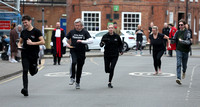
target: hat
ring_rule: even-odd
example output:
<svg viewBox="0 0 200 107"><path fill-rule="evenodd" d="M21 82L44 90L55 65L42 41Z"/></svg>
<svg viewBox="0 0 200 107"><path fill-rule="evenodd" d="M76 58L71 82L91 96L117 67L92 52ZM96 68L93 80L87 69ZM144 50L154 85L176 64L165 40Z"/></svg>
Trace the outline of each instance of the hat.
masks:
<svg viewBox="0 0 200 107"><path fill-rule="evenodd" d="M112 23L115 24L117 24L117 22Z"/></svg>

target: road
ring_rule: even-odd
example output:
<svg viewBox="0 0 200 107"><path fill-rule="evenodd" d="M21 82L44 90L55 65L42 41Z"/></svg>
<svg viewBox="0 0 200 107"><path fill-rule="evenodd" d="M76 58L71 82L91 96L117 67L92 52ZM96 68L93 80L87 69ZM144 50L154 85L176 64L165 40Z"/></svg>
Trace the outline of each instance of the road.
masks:
<svg viewBox="0 0 200 107"><path fill-rule="evenodd" d="M115 72L113 80L113 84L114 88L110 90L107 86L108 76L104 71L104 66L103 57L88 57L85 62L83 70L83 75L81 79L81 89L79 90L75 89L75 86L69 86L69 70L70 62L69 58L63 58L61 65L53 65L52 59L45 59L44 64L37 75L33 77L29 76L29 96L25 97L21 95L20 91L22 87L22 79L21 74L11 78L9 80L5 80L0 82L0 88L1 98L0 103L2 107L47 107L198 107L200 104L200 77L199 79L200 73L199 71L200 67L199 60L200 58L196 57L190 57L189 59L186 77L183 81L183 85L177 85L175 81L176 77L176 57L168 57L164 55L162 58L162 74L156 76L152 75L154 71L152 61L153 63L153 59L151 55L141 56L136 56L131 54L127 54L129 55L120 56L118 62L116 66Z"/></svg>

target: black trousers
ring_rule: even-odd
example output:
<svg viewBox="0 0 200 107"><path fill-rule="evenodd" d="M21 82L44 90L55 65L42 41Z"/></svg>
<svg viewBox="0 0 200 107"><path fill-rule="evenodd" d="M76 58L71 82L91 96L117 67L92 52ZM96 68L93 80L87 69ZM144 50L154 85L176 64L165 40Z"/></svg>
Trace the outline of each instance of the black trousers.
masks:
<svg viewBox="0 0 200 107"><path fill-rule="evenodd" d="M142 41L144 40L139 40L141 41L136 41L136 52L138 50L142 51Z"/></svg>
<svg viewBox="0 0 200 107"><path fill-rule="evenodd" d="M173 50L168 50L168 53L171 58L173 55Z"/></svg>
<svg viewBox="0 0 200 107"><path fill-rule="evenodd" d="M85 53L86 52L82 53L75 51L70 51L71 57L71 64L72 62L71 67L71 77L69 77L75 79L75 75L76 77L76 83L80 83L81 73L82 75L82 70L85 60L86 56L85 58Z"/></svg>
<svg viewBox="0 0 200 107"><path fill-rule="evenodd" d="M161 51L153 51L153 58L155 71L158 71L158 67L160 70L161 66L161 58L164 53L164 50L159 50Z"/></svg>
<svg viewBox="0 0 200 107"><path fill-rule="evenodd" d="M36 74L37 64L38 57L32 57L24 53L24 55L22 52L22 60L23 74L23 88L28 90L28 70L31 75L32 75Z"/></svg>
<svg viewBox="0 0 200 107"><path fill-rule="evenodd" d="M58 57L55 55L53 55L54 59L54 64L56 64L58 60L58 64L60 64L61 58L62 57Z"/></svg>
<svg viewBox="0 0 200 107"><path fill-rule="evenodd" d="M109 73L109 82L111 82L113 78L114 73L114 69L118 59L118 56L106 57L105 55L104 57L105 71L107 73Z"/></svg>

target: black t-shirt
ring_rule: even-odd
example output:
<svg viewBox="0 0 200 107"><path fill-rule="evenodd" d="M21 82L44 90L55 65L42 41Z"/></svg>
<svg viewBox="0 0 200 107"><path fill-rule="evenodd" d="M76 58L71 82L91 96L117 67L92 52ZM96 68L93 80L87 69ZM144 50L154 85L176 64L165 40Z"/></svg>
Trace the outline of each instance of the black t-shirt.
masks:
<svg viewBox="0 0 200 107"><path fill-rule="evenodd" d="M151 34L152 30L152 27L149 27L149 32L150 30L149 34Z"/></svg>
<svg viewBox="0 0 200 107"><path fill-rule="evenodd" d="M71 46L75 47L76 52L77 51L80 51L85 52L85 44L79 43L78 44L77 40L85 40L92 37L90 36L89 32L84 29L80 31L78 31L74 29L75 30L71 30L67 35L67 39L71 39Z"/></svg>
<svg viewBox="0 0 200 107"><path fill-rule="evenodd" d="M156 51L165 50L164 41L163 43L164 39L164 35L159 33L158 34L158 35L156 39L153 38L153 34L150 35L149 38L151 42L151 45L153 45L153 51Z"/></svg>
<svg viewBox="0 0 200 107"><path fill-rule="evenodd" d="M28 38L33 42L38 42L39 41L39 37L42 36L41 31L35 28L34 28L30 31L29 31L26 29L21 32L21 36L20 36L23 40L23 46L24 50L22 50L22 54L23 53L30 55L34 57L37 57L39 52L39 45L28 45L27 42Z"/></svg>
<svg viewBox="0 0 200 107"><path fill-rule="evenodd" d="M167 28L163 28L162 31L162 33L169 37L170 28L168 26Z"/></svg>
<svg viewBox="0 0 200 107"><path fill-rule="evenodd" d="M137 33L135 32L140 31L136 34L136 41L142 41L143 39L142 35L143 37L143 30L141 30L139 31L138 29L134 32Z"/></svg>

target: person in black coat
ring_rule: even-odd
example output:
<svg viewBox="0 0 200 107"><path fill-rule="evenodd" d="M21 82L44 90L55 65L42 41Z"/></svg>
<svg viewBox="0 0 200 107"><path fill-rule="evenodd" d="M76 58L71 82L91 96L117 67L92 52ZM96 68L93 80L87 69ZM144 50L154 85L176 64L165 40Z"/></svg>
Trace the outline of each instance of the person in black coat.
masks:
<svg viewBox="0 0 200 107"><path fill-rule="evenodd" d="M104 48L105 52L104 50L104 55L105 71L107 73L109 73L109 81L108 86L109 88L113 88L112 84L111 84L114 73L114 69L118 59L119 55L120 52L121 56L123 54L122 49L123 45L120 37L118 34L114 33L114 28L113 24L109 24L108 27L109 32L103 36L100 43L100 47L106 46Z"/></svg>
<svg viewBox="0 0 200 107"><path fill-rule="evenodd" d="M66 48L67 47L63 46L63 42L62 41L65 36L65 34L64 29L60 28L60 22L57 22L56 24L56 28L53 30L51 39L52 43L51 42L52 48L52 53L54 58L53 62L54 60L54 65L58 64L57 63L57 61L59 66L60 64L61 58L64 53L65 55L66 49ZM58 58L58 61L57 60Z"/></svg>
<svg viewBox="0 0 200 107"><path fill-rule="evenodd" d="M169 37L170 28L169 28L167 23L164 23L164 28L162 30L162 34L163 34ZM164 40L165 52L164 52L166 55L166 50L167 40L165 38Z"/></svg>

